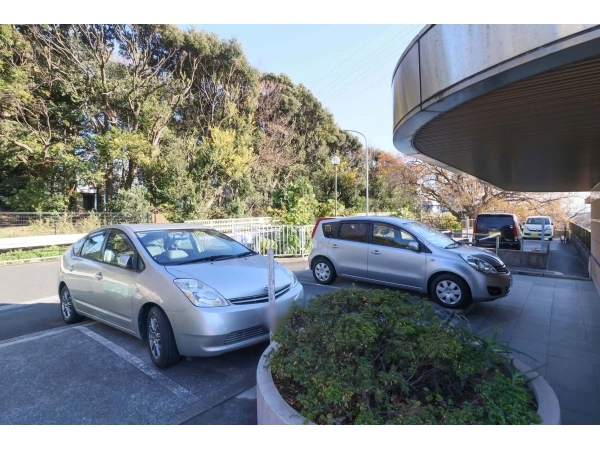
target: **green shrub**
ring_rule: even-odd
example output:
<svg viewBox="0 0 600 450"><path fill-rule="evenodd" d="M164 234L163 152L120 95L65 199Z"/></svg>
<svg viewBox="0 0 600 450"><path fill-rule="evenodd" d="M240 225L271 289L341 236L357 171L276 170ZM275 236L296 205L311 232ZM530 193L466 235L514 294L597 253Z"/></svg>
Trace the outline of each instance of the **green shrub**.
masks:
<svg viewBox="0 0 600 450"><path fill-rule="evenodd" d="M511 379L506 363L513 364L491 345L477 345L479 338L468 329L451 327L437 317L430 303L419 298L387 290L372 291L342 289L314 298L306 308L294 307L290 316L273 336L279 348L266 357L277 387L288 403L308 419L320 424L336 423L351 424L526 424L539 421L531 393L522 378Z"/></svg>

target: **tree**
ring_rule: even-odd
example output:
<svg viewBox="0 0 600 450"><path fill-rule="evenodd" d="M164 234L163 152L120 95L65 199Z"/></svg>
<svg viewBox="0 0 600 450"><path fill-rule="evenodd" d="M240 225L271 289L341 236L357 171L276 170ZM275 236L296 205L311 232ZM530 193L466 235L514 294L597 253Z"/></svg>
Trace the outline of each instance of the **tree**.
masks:
<svg viewBox="0 0 600 450"><path fill-rule="evenodd" d="M558 223L562 223L567 220L568 216L574 213L573 207L577 208L571 201L576 193L536 193L505 191L465 175L459 174L416 160L410 160L406 162L401 176L404 183L416 193L421 183L422 199L438 202L457 218L474 218L478 213L487 212L504 212L515 213L523 220L530 215L549 215Z"/></svg>

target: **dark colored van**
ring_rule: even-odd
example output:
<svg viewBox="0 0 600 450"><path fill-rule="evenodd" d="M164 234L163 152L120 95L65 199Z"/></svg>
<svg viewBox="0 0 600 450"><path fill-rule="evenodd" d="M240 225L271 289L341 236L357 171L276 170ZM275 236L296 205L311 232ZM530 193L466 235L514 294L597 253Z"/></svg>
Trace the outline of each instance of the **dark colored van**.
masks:
<svg viewBox="0 0 600 450"><path fill-rule="evenodd" d="M473 230L475 245L479 247L496 248L496 235L500 232L499 249L510 249L521 250L523 245L523 235L520 222L516 215L508 213L485 213L477 215L474 225Z"/></svg>

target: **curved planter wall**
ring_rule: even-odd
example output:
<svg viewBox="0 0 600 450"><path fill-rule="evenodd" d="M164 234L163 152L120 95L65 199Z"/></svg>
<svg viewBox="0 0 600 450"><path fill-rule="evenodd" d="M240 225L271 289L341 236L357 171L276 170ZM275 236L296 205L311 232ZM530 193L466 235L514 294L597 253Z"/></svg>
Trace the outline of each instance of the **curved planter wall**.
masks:
<svg viewBox="0 0 600 450"><path fill-rule="evenodd" d="M285 401L280 395L273 381L270 370L264 369L266 356L276 345L272 343L264 352L257 367L257 425L301 425L305 423L306 419L289 405ZM526 376L529 380L529 387L535 395L538 405L538 415L542 418L542 425L560 425L561 421L559 402L554 392L548 383L540 376L533 378L538 374L534 372ZM513 361L517 369L522 372L530 370L528 366L518 360ZM314 425L313 421L308 423Z"/></svg>

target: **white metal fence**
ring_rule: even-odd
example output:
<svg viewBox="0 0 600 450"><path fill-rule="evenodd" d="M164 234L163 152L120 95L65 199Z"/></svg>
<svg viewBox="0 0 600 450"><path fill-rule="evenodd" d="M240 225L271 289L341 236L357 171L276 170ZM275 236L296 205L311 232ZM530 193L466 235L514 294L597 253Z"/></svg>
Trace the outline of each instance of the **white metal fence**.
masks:
<svg viewBox="0 0 600 450"><path fill-rule="evenodd" d="M240 226L236 225L228 232L224 233L251 249L261 254L266 255L269 248L273 248L276 257L289 256L300 256L304 257L310 253L311 235L314 225L299 226L287 225Z"/></svg>
<svg viewBox="0 0 600 450"><path fill-rule="evenodd" d="M213 220L205 219L184 221L186 223L201 224L219 231L227 235L251 249L267 256L268 248L273 248L276 257L291 256L306 256L310 252L311 236L314 225L273 225L271 217L255 217L249 218L217 219Z"/></svg>
<svg viewBox="0 0 600 450"><path fill-rule="evenodd" d="M231 232L236 228L243 227L260 226L269 225L273 222L271 217L251 217L247 218L216 219L205 219L191 220L183 221L186 223L201 224L215 229L224 233Z"/></svg>

